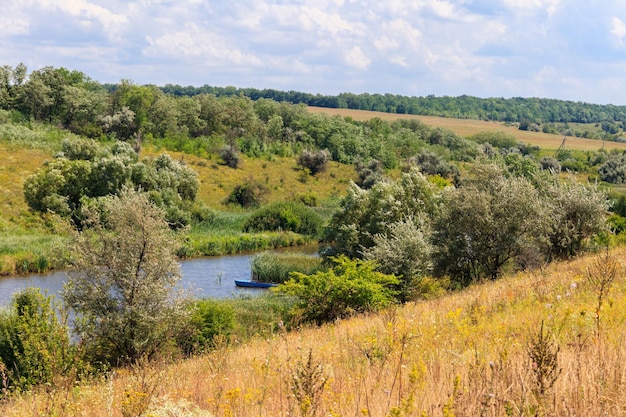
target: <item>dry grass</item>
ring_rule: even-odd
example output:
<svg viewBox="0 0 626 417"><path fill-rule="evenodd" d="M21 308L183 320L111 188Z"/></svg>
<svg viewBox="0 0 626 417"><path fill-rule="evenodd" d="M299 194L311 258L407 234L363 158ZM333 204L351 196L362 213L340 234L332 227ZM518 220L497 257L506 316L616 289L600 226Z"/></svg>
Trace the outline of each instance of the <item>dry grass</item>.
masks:
<svg viewBox="0 0 626 417"><path fill-rule="evenodd" d="M24 200L22 189L24 180L42 166L43 162L47 159L51 159L51 155L44 151L36 149L28 149L15 145L0 143L0 154L2 161L0 164L0 214L7 219L18 216L22 211L27 210L27 206Z"/></svg>
<svg viewBox="0 0 626 417"><path fill-rule="evenodd" d="M222 203L235 186L241 184L250 179L264 184L269 190L267 201L289 200L303 193L314 193L320 201L341 195L345 192L349 179L356 178L353 166L329 162L327 170L316 175L306 177L306 182L300 181L302 171L297 166L295 157L285 158L277 157L252 159L242 156L242 161L238 169L234 169L222 164L215 155L213 160L175 152L167 151L173 157L186 162L198 173L201 183L198 197L210 207L223 209ZM147 148L143 150L143 156L155 155L162 152Z"/></svg>
<svg viewBox="0 0 626 417"><path fill-rule="evenodd" d="M350 117L354 120L363 121L377 117L384 120L411 119L417 119L427 125L445 128L450 130L461 136L466 137L485 131L501 131L515 136L518 140L527 144L539 146L545 149L558 149L562 142L563 136L538 132L521 131L515 127L506 125L502 123L477 120L448 118L432 116L423 116L345 109L337 109L313 107L307 107L310 112ZM566 137L565 148L573 150L594 151L602 149L626 149L626 143L610 142L574 137Z"/></svg>
<svg viewBox="0 0 626 417"><path fill-rule="evenodd" d="M141 370L118 370L108 382L64 391L25 395L6 404L0 412L5 417L37 415L44 403L63 403L65 416L119 416L130 400L143 405L141 392L150 392L155 403L189 404L217 416L284 416L288 415L361 416L618 416L626 414L625 321L626 284L622 265L618 265L618 275L601 312L602 332L595 325L596 292L586 274L596 261L591 257L555 264L543 270L506 277L496 282L487 282L437 300L412 304L376 315L351 319L318 328L312 328L251 341L242 345L222 345L210 354L170 365L151 365ZM544 355L558 351L554 384L546 382L541 393L536 363L532 363L528 351L538 334L542 322L544 327ZM624 259L626 249L612 252L615 259Z"/></svg>

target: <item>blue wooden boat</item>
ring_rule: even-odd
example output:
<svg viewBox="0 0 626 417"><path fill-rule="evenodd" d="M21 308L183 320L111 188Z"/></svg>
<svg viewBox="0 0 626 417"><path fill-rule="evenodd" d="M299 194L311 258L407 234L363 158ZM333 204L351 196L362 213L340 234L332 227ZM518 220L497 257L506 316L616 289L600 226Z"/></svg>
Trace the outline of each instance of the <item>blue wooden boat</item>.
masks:
<svg viewBox="0 0 626 417"><path fill-rule="evenodd" d="M255 281L239 280L235 280L235 285L239 287L254 288L268 288L278 285L273 283Z"/></svg>

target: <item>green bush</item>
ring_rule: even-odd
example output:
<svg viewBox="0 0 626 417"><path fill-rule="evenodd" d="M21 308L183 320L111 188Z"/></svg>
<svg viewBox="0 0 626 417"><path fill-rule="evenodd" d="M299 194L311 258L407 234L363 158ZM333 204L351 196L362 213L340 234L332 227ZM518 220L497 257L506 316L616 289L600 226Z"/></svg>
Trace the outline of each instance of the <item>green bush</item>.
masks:
<svg viewBox="0 0 626 417"><path fill-rule="evenodd" d="M236 185L227 197L225 202L228 204L235 204L245 208L256 207L261 205L269 191L266 186L261 183L250 179L242 184Z"/></svg>
<svg viewBox="0 0 626 417"><path fill-rule="evenodd" d="M321 270L322 266L322 259L314 256L298 253L287 253L265 252L255 256L252 262L252 273L254 278L260 281L265 282L282 283L288 280L291 272L300 272L308 275L313 274Z"/></svg>
<svg viewBox="0 0 626 417"><path fill-rule="evenodd" d="M330 270L309 275L293 272L289 280L275 288L275 291L297 297L298 301L294 307L294 315L301 317L302 321L320 324L349 316L358 313L377 311L392 304L396 295L392 287L398 285L398 279L392 275L386 275L375 271L376 264L370 261L352 260L344 256L331 259L335 264Z"/></svg>
<svg viewBox="0 0 626 417"><path fill-rule="evenodd" d="M189 324L190 326L189 332L179 341L179 345L184 352L188 354L202 352L214 346L216 335L230 336L235 326L235 320L234 311L232 307L217 300L207 299L195 301L192 305L192 311Z"/></svg>
<svg viewBox="0 0 626 417"><path fill-rule="evenodd" d="M76 346L71 346L68 329L65 323L60 321L54 310L51 297L46 297L41 294L38 289L30 288L16 294L13 298L11 310L3 312L0 316L0 373L4 373L7 379L8 389L28 389L35 385L47 383L52 384L55 377L66 374L72 369L79 369Z"/></svg>
<svg viewBox="0 0 626 417"><path fill-rule="evenodd" d="M321 216L311 208L297 202L276 202L263 207L258 210L249 217L242 227L245 232L271 231L291 231L302 234L316 236L321 232L323 224L323 220Z"/></svg>

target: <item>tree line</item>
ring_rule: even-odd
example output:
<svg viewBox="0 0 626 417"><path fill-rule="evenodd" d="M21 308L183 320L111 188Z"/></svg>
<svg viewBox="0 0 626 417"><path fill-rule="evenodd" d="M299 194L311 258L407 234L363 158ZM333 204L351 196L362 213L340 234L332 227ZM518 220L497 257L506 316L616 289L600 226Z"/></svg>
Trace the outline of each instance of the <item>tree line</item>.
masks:
<svg viewBox="0 0 626 417"><path fill-rule="evenodd" d="M505 98L499 97L485 98L463 95L455 97L447 96L439 97L432 95L418 97L389 94L373 94L367 93L357 94L346 92L335 95L314 94L296 91L283 91L272 89L238 88L230 86L220 87L206 85L198 87L167 84L161 88L164 92L177 96L192 96L200 94L213 94L217 96L235 96L242 95L253 99L268 98L279 102L302 103L312 106L385 112L389 113L423 115L519 123L523 122L546 123L593 123L612 122L623 123L626 119L626 106L596 104L544 98L527 98L521 97Z"/></svg>

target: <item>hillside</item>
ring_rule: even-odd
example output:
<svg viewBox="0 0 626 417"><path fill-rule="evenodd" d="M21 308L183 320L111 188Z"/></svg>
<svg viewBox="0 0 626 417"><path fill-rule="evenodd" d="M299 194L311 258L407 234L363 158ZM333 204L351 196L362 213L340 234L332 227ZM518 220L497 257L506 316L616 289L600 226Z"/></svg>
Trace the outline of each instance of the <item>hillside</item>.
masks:
<svg viewBox="0 0 626 417"><path fill-rule="evenodd" d="M104 380L74 387L71 380L59 383L61 388L23 395L0 405L0 414L6 417L37 415L94 416L138 416L150 402L149 416L277 416L281 415L386 416L533 416L538 415L621 416L626 409L626 376L623 365L626 346L623 342L626 317L626 284L621 263L612 263L626 256L626 248L612 250L609 257L592 255L469 287L463 291L437 299L413 303L371 316L358 317L317 328L306 328L290 333L279 333L242 344L221 340L213 353L170 364L158 363L115 371ZM613 265L617 276L598 309L598 279L607 283Z"/></svg>

